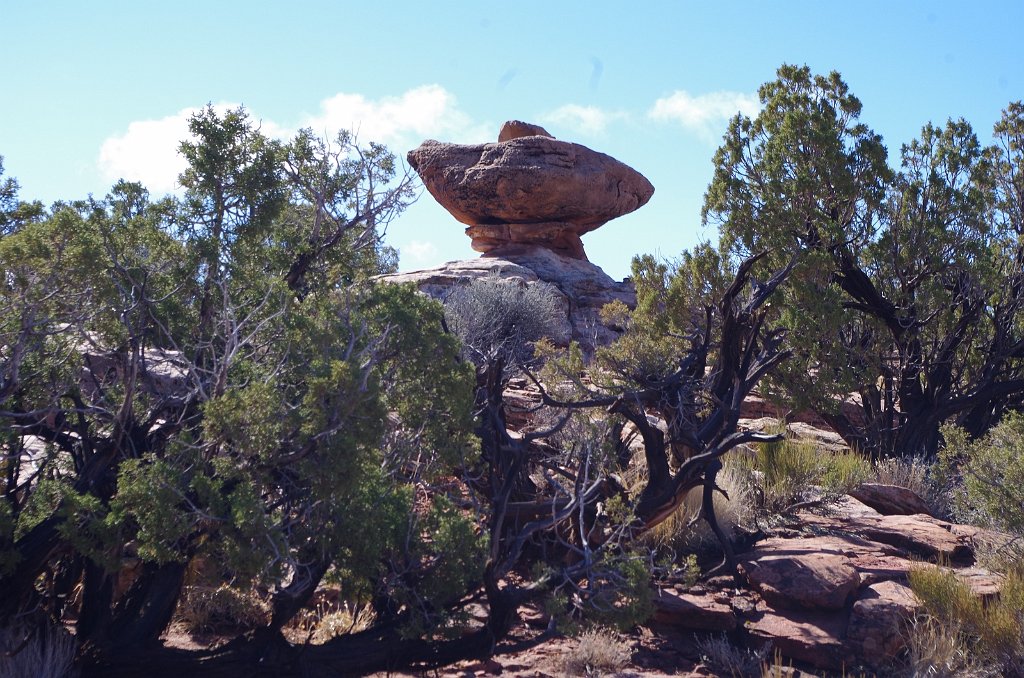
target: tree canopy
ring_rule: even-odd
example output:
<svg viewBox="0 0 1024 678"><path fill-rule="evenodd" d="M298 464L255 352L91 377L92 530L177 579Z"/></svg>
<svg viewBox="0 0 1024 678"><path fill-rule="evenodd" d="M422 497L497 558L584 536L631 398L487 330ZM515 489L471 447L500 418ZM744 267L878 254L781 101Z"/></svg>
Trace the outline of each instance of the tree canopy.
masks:
<svg viewBox="0 0 1024 678"><path fill-rule="evenodd" d="M154 202L140 185L120 181L106 198L59 204L30 222L9 217L25 212L8 181L3 205L8 231L1 240L0 396L4 489L0 510L0 541L5 617L42 606L57 617L76 582L82 585L77 625L78 642L108 649L137 647L157 638L170 620L190 564L200 562L233 580L258 582L274 592L271 632L291 618L325 576L331 576L354 602L382 595L411 610L409 624L439 624L452 587L480 571L482 544L465 519L442 500L415 511L418 487L475 455L471 432L472 373L458 358L458 341L442 331L441 307L406 286L365 284L369 276L390 269L392 259L380 242L381 229L411 198L409 178L396 175L395 159L380 146L359 147L348 134L329 144L304 131L288 144L263 137L242 109L221 115L208 107L189 121L193 139L180 145L189 167L181 177L184 196ZM128 591L113 593L119 568L128 556L143 562ZM33 585L41 575L55 583L42 592ZM425 523L434 525L434 540L420 538Z"/></svg>
<svg viewBox="0 0 1024 678"><path fill-rule="evenodd" d="M969 124L961 119L923 127L920 137L902 146L896 168L892 168L881 138L860 120L861 105L838 74L814 75L805 67L782 66L778 79L760 88L762 110L755 118L735 117L715 158L715 175L705 199L704 220L721 226L720 256L735 258L756 250L769 250L777 263L795 254L798 263L779 312L782 324L792 328L794 355L775 385L796 406L812 406L853 446L876 455L935 454L941 423L951 418L977 436L1023 398L1021 303L1022 248L1020 208L1023 119L1020 102L1009 105L995 129L996 144L983 148Z"/></svg>

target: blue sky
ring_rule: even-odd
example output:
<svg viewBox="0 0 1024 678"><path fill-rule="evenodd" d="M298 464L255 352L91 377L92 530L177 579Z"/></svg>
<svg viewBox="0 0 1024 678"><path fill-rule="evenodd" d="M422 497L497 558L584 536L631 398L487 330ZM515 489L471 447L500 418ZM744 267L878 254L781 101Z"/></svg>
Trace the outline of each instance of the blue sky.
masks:
<svg viewBox="0 0 1024 678"><path fill-rule="evenodd" d="M161 2L2 0L0 55L6 73L0 91L0 150L7 175L18 178L23 199L57 200L104 194L118 177L143 180L156 193L171 189L179 163L174 150L189 111L207 104L244 105L268 133L285 136L304 125L331 134L340 127L358 127L362 140L381 140L401 156L427 138L465 142L494 141L503 120L516 118L542 124L558 138L578 142L622 160L647 176L657 189L649 205L584 237L589 258L617 279L627 274L633 254L651 252L669 258L716 232L700 225L700 205L711 174L711 159L729 116L737 110L756 111L756 90L783 63L807 64L816 72L839 71L864 105L862 120L884 136L892 156L928 122L964 116L985 141L1005 105L1024 97L1023 2L714 2L452 2L238 2L223 0ZM459 224L426 194L388 227L388 242L399 249L404 271L475 256Z"/></svg>

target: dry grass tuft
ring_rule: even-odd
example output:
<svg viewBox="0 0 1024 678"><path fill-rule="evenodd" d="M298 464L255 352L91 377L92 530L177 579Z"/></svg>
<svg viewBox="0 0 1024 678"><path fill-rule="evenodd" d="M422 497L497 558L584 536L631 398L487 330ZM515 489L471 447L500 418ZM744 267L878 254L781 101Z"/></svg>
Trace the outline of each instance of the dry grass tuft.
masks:
<svg viewBox="0 0 1024 678"><path fill-rule="evenodd" d="M308 609L300 613L296 623L304 638L315 644L322 644L336 637L366 630L375 622L374 611L367 606L356 606L344 601L339 604L318 603L314 609Z"/></svg>
<svg viewBox="0 0 1024 678"><path fill-rule="evenodd" d="M677 554L683 554L699 552L710 547L717 547L717 540L707 523L702 520L692 524L694 517L698 515L701 507L702 488L695 488L689 492L684 502L678 510L643 536L643 543L657 550L670 549ZM714 496L714 509L719 525L727 535L733 534L740 528L746 527L750 523L753 500L750 493L750 485L747 472L739 467L733 460L727 459L716 479L717 483L728 495L729 499L716 492Z"/></svg>
<svg viewBox="0 0 1024 678"><path fill-rule="evenodd" d="M562 669L568 675L594 677L612 674L624 668L630 661L632 654L631 644L621 635L609 629L595 628L581 634L576 645L564 658Z"/></svg>
<svg viewBox="0 0 1024 678"><path fill-rule="evenodd" d="M197 633L209 632L226 628L236 628L249 629L269 623L270 607L254 590L243 590L223 585L218 587L200 586L187 587L176 611L176 617L190 632Z"/></svg>
<svg viewBox="0 0 1024 678"><path fill-rule="evenodd" d="M952 678L966 676L999 675L994 669L987 670L972 659L961 630L957 627L943 623L932 617L923 617L914 620L908 629L906 666L907 674L914 677Z"/></svg>
<svg viewBox="0 0 1024 678"><path fill-rule="evenodd" d="M79 673L74 665L77 649L76 639L61 627L44 622L34 627L20 625L0 628L0 674L6 678L72 678Z"/></svg>
<svg viewBox="0 0 1024 678"><path fill-rule="evenodd" d="M925 614L913 625L908 639L909 663L914 675L1015 675L1021 675L1020 668L1024 663L1024 574L1019 568L1006 572L1000 597L986 602L979 598L952 572L943 568L926 566L910 570L909 577L912 590L922 603Z"/></svg>
<svg viewBox="0 0 1024 678"><path fill-rule="evenodd" d="M767 651L767 647L757 651L736 646L724 635L710 636L698 640L697 647L703 661L719 675L734 678L756 678L762 676L762 669Z"/></svg>

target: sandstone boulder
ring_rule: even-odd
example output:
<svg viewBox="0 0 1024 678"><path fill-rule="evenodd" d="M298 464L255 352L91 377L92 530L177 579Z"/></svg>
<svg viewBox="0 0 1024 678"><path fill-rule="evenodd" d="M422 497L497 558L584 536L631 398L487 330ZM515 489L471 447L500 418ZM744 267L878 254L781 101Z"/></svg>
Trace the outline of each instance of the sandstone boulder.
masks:
<svg viewBox="0 0 1024 678"><path fill-rule="evenodd" d="M850 495L884 515L896 515L931 514L931 510L927 503L915 492L907 488L891 485L872 483L865 483L851 491Z"/></svg>
<svg viewBox="0 0 1024 678"><path fill-rule="evenodd" d="M883 581L864 588L851 610L847 631L846 642L848 656L854 663L864 663L876 669L889 665L906 646L906 627L921 606L909 587L894 581Z"/></svg>
<svg viewBox="0 0 1024 678"><path fill-rule="evenodd" d="M541 126L517 120L511 120L504 123L499 133L498 142L504 142L516 138L531 136L541 136L551 138L555 138Z"/></svg>
<svg viewBox="0 0 1024 678"><path fill-rule="evenodd" d="M754 647L760 648L767 645L769 658L776 650L786 658L800 661L821 669L842 669L845 658L844 640L848 618L845 614L819 610L776 610L762 601L744 626Z"/></svg>
<svg viewBox="0 0 1024 678"><path fill-rule="evenodd" d="M838 610L843 608L861 583L860 574L845 555L819 552L810 552L802 549L793 551L781 548L777 544L770 548L758 548L741 565L750 584L774 607L802 607L808 609Z"/></svg>
<svg viewBox="0 0 1024 678"><path fill-rule="evenodd" d="M829 515L822 515L802 510L796 515L804 525L815 529L854 532L861 537L870 541L895 547L908 554L933 560L950 561L963 564L968 563L974 558L971 540L967 534L955 532L953 524L923 514L907 515L882 515L852 497L846 497Z"/></svg>
<svg viewBox="0 0 1024 678"><path fill-rule="evenodd" d="M408 159L433 197L459 221L465 224L474 250L485 253L499 252L506 246L523 244L541 246L575 259L586 259L580 236L599 227L611 219L636 210L649 200L654 190L649 181L638 172L611 157L578 144L557 140L544 135L514 136L509 135L544 129L516 122L508 124L507 140L487 144L463 145L428 140L408 153Z"/></svg>
<svg viewBox="0 0 1024 678"><path fill-rule="evenodd" d="M669 589L661 589L655 592L653 600L655 610L654 619L659 622L687 629L703 631L733 631L737 626L736 616L728 602L722 602L709 593L699 594L680 592Z"/></svg>

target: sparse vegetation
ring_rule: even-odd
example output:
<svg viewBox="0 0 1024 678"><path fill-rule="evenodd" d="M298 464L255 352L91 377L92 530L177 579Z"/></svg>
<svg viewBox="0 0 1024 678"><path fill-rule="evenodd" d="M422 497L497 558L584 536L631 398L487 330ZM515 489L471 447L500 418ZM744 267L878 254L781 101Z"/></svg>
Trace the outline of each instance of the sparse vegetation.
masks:
<svg viewBox="0 0 1024 678"><path fill-rule="evenodd" d="M909 571L910 587L923 605L925 616L911 629L909 641L911 662L917 671L963 671L970 667L996 667L1006 675L1021 675L1018 670L1024 657L1024 626L1024 576L1019 568L1007 571L1000 596L993 600L985 602L952 572L938 566L923 566Z"/></svg>
<svg viewBox="0 0 1024 678"><path fill-rule="evenodd" d="M201 586L191 586L186 588L175 613L175 619L183 624L186 629L193 633L243 629L253 629L269 622L270 606L255 590L222 585L217 587Z"/></svg>
<svg viewBox="0 0 1024 678"><path fill-rule="evenodd" d="M872 474L870 462L858 453L851 451L841 451L833 452L821 449L812 442L795 440L788 438L775 442L758 444L755 455L744 459L758 500L760 512L768 516L784 512L794 504L839 496L871 478Z"/></svg>
<svg viewBox="0 0 1024 678"><path fill-rule="evenodd" d="M290 623L297 637L303 642L309 641L315 644L321 644L339 636L360 632L370 628L376 619L373 610L367 605L353 605L346 601L330 604L321 600L311 609L303 609Z"/></svg>
<svg viewBox="0 0 1024 678"><path fill-rule="evenodd" d="M763 648L758 651L737 646L726 635L714 635L699 639L697 644L702 660L720 676L732 678L760 678L768 648Z"/></svg>
<svg viewBox="0 0 1024 678"><path fill-rule="evenodd" d="M632 655L631 643L618 633L604 628L595 628L583 632L578 636L576 644L565 657L562 668L569 676L584 676L591 678L607 675L614 675L627 665Z"/></svg>

